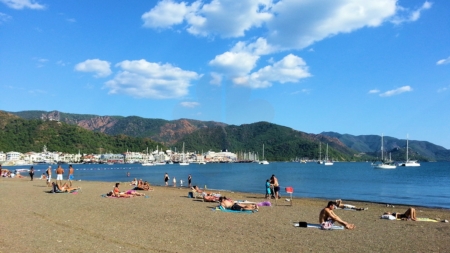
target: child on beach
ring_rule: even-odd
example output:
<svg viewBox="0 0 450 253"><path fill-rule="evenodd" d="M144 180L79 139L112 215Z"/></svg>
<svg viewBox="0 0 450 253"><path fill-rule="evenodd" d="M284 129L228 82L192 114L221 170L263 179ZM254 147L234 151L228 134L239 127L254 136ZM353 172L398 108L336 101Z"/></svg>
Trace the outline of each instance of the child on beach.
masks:
<svg viewBox="0 0 450 253"><path fill-rule="evenodd" d="M268 178L266 181L265 187L266 185L266 193L265 198L268 199L270 198L271 192L271 188L270 181Z"/></svg>

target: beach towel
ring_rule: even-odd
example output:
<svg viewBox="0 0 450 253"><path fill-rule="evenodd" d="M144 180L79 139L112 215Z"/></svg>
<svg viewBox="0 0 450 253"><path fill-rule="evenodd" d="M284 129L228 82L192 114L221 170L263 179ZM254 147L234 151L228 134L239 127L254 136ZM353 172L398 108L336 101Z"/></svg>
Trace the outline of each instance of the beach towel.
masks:
<svg viewBox="0 0 450 253"><path fill-rule="evenodd" d="M314 228L322 229L322 228L321 224L315 224L303 222L295 222L293 223L294 227ZM343 226L334 225L328 230L343 230L346 228Z"/></svg>
<svg viewBox="0 0 450 253"><path fill-rule="evenodd" d="M430 218L416 218L417 221L421 221L432 222L440 222L438 220Z"/></svg>
<svg viewBox="0 0 450 253"><path fill-rule="evenodd" d="M235 210L227 209L223 207L220 205L214 210L219 210L225 212L240 213L253 213L253 211L249 210L241 210L243 211Z"/></svg>

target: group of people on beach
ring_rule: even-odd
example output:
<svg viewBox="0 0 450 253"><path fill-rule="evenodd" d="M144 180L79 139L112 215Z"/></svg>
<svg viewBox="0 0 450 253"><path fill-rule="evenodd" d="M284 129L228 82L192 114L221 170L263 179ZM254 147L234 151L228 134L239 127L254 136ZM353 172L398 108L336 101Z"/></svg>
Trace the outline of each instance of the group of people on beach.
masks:
<svg viewBox="0 0 450 253"><path fill-rule="evenodd" d="M358 211L367 210L367 208L358 208L352 205L344 204L341 199L334 201L329 201L326 207L321 210L319 216L319 222L321 225L322 229L331 229L335 222L336 222L342 225L347 229L354 229L356 226L343 220L337 215L334 213L334 209L339 208L346 208ZM416 214L416 210L413 208L408 208L405 213L397 213L385 212L384 215L392 216L392 219L410 220L415 221L417 220Z"/></svg>
<svg viewBox="0 0 450 253"><path fill-rule="evenodd" d="M278 180L274 174L273 174L270 179L267 179L265 184L266 190L265 198L267 199L270 197L273 199L280 199L281 197L279 194L280 188Z"/></svg>
<svg viewBox="0 0 450 253"><path fill-rule="evenodd" d="M145 196L145 194L143 193L141 193L135 190L120 191L119 187L120 183L116 183L115 186L112 191L109 192L105 195L112 197L124 198L128 198L136 196Z"/></svg>
<svg viewBox="0 0 450 253"><path fill-rule="evenodd" d="M136 179L138 178L134 178L133 182L132 180L130 184L131 185L136 187L133 189L137 190L152 191L153 191L153 188L150 187L150 183L147 181L143 181L142 179L138 180Z"/></svg>
<svg viewBox="0 0 450 253"><path fill-rule="evenodd" d="M56 184L61 188L63 187L62 182L64 179L63 180L64 172L65 172L61 165L58 165L58 166L56 170ZM52 167L50 166L49 165L46 171L45 172L45 176L44 174L47 184L47 186L52 187ZM68 179L67 184L70 187L72 187L72 182L74 179L74 169L72 165L69 165L67 179Z"/></svg>
<svg viewBox="0 0 450 253"><path fill-rule="evenodd" d="M169 182L170 178L167 172L166 172L164 176L164 178L165 186L169 186ZM191 187L192 181L192 177L189 173L188 178L188 187L191 188L192 186ZM177 187L177 180L174 176L172 180L173 184L173 187ZM183 184L183 180L180 180L180 185L182 188Z"/></svg>

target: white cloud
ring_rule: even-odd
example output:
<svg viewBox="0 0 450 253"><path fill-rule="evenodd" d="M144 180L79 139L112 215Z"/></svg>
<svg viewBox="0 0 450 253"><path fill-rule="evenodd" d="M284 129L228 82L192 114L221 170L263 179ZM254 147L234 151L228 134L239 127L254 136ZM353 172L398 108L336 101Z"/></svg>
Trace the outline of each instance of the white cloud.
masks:
<svg viewBox="0 0 450 253"><path fill-rule="evenodd" d="M364 27L375 27L380 25L388 18L394 15L396 11L396 0L379 0L375 1L345 0L334 1L324 0L306 1L287 0L277 2L272 9L277 16L267 24L269 30L268 40L271 44L275 44L287 49L295 48L300 49L304 48L316 42L340 33L348 33Z"/></svg>
<svg viewBox="0 0 450 253"><path fill-rule="evenodd" d="M388 21L398 24L404 22L412 22L418 20L422 11L431 8L432 4L427 1L418 9L411 11L398 5L398 0L374 0L370 1L358 0L307 0L224 0L196 1L191 4L184 2L177 3L173 0L162 0L152 9L142 15L144 26L152 28L169 28L175 25L182 25L191 34L202 36L218 35L224 37L244 37L249 30L261 28L265 30L266 39L270 44L283 49L302 49L316 42L341 33L348 33L366 27L376 27Z"/></svg>
<svg viewBox="0 0 450 253"><path fill-rule="evenodd" d="M155 7L148 12L144 13L141 17L144 22L144 27L155 28L165 28L182 23L189 9L185 2L176 3L171 0L164 0L159 2Z"/></svg>
<svg viewBox="0 0 450 253"><path fill-rule="evenodd" d="M311 90L312 89L300 89L302 90L295 91L289 94L294 95L296 95L302 93L306 94L310 94Z"/></svg>
<svg viewBox="0 0 450 253"><path fill-rule="evenodd" d="M9 7L15 9L22 9L27 8L40 10L38 9L44 9L45 7L45 6L40 4L33 0L0 0L0 2L2 2Z"/></svg>
<svg viewBox="0 0 450 253"><path fill-rule="evenodd" d="M164 64L148 62L144 59L131 61L127 60L116 64L116 67L120 67L122 69L112 80L105 82L105 87L109 89L109 94L117 94L124 93L131 96L141 98L149 98L162 99L179 98L188 94L188 89L192 80L196 80L202 76L194 72L183 70L170 64Z"/></svg>
<svg viewBox="0 0 450 253"><path fill-rule="evenodd" d="M380 94L381 97L387 97L391 96L398 95L405 92L411 92L412 90L413 89L409 86L402 86L404 87L400 87L400 88L388 91L385 92Z"/></svg>
<svg viewBox="0 0 450 253"><path fill-rule="evenodd" d="M7 22L12 19L11 16L7 15L8 14L2 13L0 11L0 24Z"/></svg>
<svg viewBox="0 0 450 253"><path fill-rule="evenodd" d="M376 89L372 89L374 90L371 90L367 93L371 94L375 94L380 92L380 90Z"/></svg>
<svg viewBox="0 0 450 253"><path fill-rule="evenodd" d="M215 85L220 86L220 85L222 81L223 75L215 72L211 72L210 74L212 79L211 78L210 84L211 84Z"/></svg>
<svg viewBox="0 0 450 253"><path fill-rule="evenodd" d="M192 34L204 36L211 34L218 34L224 37L234 37L243 36L245 32L254 27L258 27L272 18L273 14L269 13L269 7L272 0L213 0L208 3L204 3L200 1L196 1L189 5L185 2L177 3L171 0L164 0L159 2L154 8L142 15L145 27L158 28L167 28L173 25L182 24L185 20L188 25L186 30Z"/></svg>
<svg viewBox="0 0 450 253"><path fill-rule="evenodd" d="M85 61L80 63L79 63L75 66L75 70L77 71L84 72L92 72L96 73L94 77L105 77L111 74L112 72L110 68L110 62L105 61L97 59L89 59Z"/></svg>
<svg viewBox="0 0 450 253"><path fill-rule="evenodd" d="M449 90L450 86L449 84L449 86L441 88L440 87L437 91L438 93L445 92L448 90Z"/></svg>
<svg viewBox="0 0 450 253"><path fill-rule="evenodd" d="M439 60L436 64L439 65L449 64L450 62L450 57L447 57L449 58Z"/></svg>
<svg viewBox="0 0 450 253"><path fill-rule="evenodd" d="M181 104L180 102L181 106L190 108L194 108L200 105L200 103L196 102L181 102Z"/></svg>
<svg viewBox="0 0 450 253"><path fill-rule="evenodd" d="M72 18L67 18L66 21L71 23L75 23L76 21L76 19Z"/></svg>
<svg viewBox="0 0 450 253"><path fill-rule="evenodd" d="M309 72L306 64L303 59L295 55L289 54L279 61L273 64L260 69L246 77L241 77L234 80L234 83L240 85L247 86L254 89L259 88L264 88L272 86L273 82L285 83L289 82L293 83L297 82L301 79L306 78L312 76Z"/></svg>
<svg viewBox="0 0 450 253"><path fill-rule="evenodd" d="M397 7L397 15L392 18L391 22L398 25L399 24L407 22L412 22L417 21L420 17L422 11L425 10L429 9L432 7L432 3L427 1L425 1L423 5L416 10L412 11L410 11L407 9L400 6ZM402 16L402 12L404 12L404 16Z"/></svg>

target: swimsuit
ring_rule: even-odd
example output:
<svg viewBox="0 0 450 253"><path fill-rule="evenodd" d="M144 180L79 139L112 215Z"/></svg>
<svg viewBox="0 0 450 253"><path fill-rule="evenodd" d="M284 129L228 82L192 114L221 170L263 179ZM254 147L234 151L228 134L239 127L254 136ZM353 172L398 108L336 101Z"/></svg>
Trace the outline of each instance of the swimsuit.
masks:
<svg viewBox="0 0 450 253"><path fill-rule="evenodd" d="M73 180L74 178L73 174L69 175L69 180Z"/></svg>

